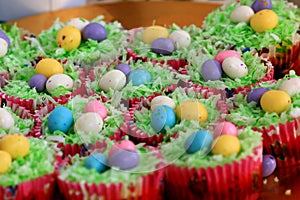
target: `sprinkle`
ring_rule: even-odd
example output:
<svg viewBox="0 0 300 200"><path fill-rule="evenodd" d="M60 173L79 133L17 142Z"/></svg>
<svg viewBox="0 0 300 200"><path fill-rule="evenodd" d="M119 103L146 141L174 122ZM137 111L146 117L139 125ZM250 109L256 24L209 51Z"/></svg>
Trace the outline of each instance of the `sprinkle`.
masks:
<svg viewBox="0 0 300 200"><path fill-rule="evenodd" d="M285 195L291 195L292 192L291 189L287 189L285 192Z"/></svg>
<svg viewBox="0 0 300 200"><path fill-rule="evenodd" d="M267 183L267 179L264 179L263 182L264 185L268 184Z"/></svg>
<svg viewBox="0 0 300 200"><path fill-rule="evenodd" d="M278 177L275 177L274 180L274 182L279 182L279 181Z"/></svg>

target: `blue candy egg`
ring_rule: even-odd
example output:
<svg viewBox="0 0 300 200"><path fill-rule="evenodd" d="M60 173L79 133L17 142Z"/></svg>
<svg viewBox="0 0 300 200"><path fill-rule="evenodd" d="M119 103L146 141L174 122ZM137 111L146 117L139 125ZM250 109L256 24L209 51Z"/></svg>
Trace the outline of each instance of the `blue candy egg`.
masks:
<svg viewBox="0 0 300 200"><path fill-rule="evenodd" d="M107 32L105 28L105 27L98 23L94 22L92 23L90 23L84 27L81 33L82 33L82 36L83 40L87 40L89 39L94 40L98 42L100 42L106 39L107 37Z"/></svg>
<svg viewBox="0 0 300 200"><path fill-rule="evenodd" d="M266 154L267 155L263 155L263 159L262 176L265 177L266 177L270 175L275 171L276 167L276 160L272 155Z"/></svg>
<svg viewBox="0 0 300 200"><path fill-rule="evenodd" d="M100 153L94 153L96 154L92 154L86 158L84 162L84 166L88 169L94 169L99 173L103 172L104 171L108 168L107 165L107 158L104 154Z"/></svg>
<svg viewBox="0 0 300 200"><path fill-rule="evenodd" d="M71 110L62 106L58 107L56 107L50 114L47 121L49 130L51 132L58 130L65 133L69 130L73 122L73 116Z"/></svg>
<svg viewBox="0 0 300 200"><path fill-rule="evenodd" d="M175 125L176 121L176 115L174 111L171 107L164 105L158 107L152 112L151 117L151 126L157 134L158 133L160 132L164 133L166 127L172 128Z"/></svg>
<svg viewBox="0 0 300 200"><path fill-rule="evenodd" d="M7 43L9 49L11 42L10 44L10 40L9 37L3 32L5 31L0 30L0 38L4 39Z"/></svg>
<svg viewBox="0 0 300 200"><path fill-rule="evenodd" d="M253 101L257 103L257 105L260 105L260 100L262 96L265 92L269 91L269 89L267 88L257 88L252 90L248 93L247 98L248 99L246 99L248 103L252 102Z"/></svg>
<svg viewBox="0 0 300 200"><path fill-rule="evenodd" d="M204 150L204 153L208 153L208 151L210 151L213 140L213 138L212 134L205 130L199 130L194 133L187 138L184 144L184 148L186 151L186 153L191 154L196 152L200 150Z"/></svg>
<svg viewBox="0 0 300 200"><path fill-rule="evenodd" d="M135 151L121 149L113 153L108 159L108 163L110 167L115 167L120 169L121 170L126 170L131 169L137 166L139 162L139 154Z"/></svg>
<svg viewBox="0 0 300 200"><path fill-rule="evenodd" d="M206 61L205 61L202 66L201 71L202 76L205 81L211 80L212 81L218 80L221 79L222 75L222 69L221 64L217 61L213 59L211 59Z"/></svg>
<svg viewBox="0 0 300 200"><path fill-rule="evenodd" d="M151 82L152 78L151 79L151 75L147 70L141 69L135 69L137 70L132 70L129 75L128 78L128 82L132 82L133 87L134 86L137 86Z"/></svg>
<svg viewBox="0 0 300 200"><path fill-rule="evenodd" d="M159 38L155 40L154 40L151 45L151 50L156 53L164 55L168 55L172 53L173 52L175 48L174 44L172 40L168 38Z"/></svg>
<svg viewBox="0 0 300 200"><path fill-rule="evenodd" d="M261 10L268 9L270 9L271 11L272 7L272 0L255 0L251 7L255 13Z"/></svg>
<svg viewBox="0 0 300 200"><path fill-rule="evenodd" d="M123 63L119 64L114 68L121 71L126 75L128 75L130 73L131 69L131 68L128 64Z"/></svg>

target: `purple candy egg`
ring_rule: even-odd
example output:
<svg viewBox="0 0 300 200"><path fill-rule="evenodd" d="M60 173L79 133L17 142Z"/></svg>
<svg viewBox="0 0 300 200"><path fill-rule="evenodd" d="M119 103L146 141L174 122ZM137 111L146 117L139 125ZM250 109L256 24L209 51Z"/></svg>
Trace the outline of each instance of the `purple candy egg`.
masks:
<svg viewBox="0 0 300 200"><path fill-rule="evenodd" d="M6 34L5 35L4 31L0 30L0 38L4 39L7 43L8 45L8 49L10 46L10 40Z"/></svg>
<svg viewBox="0 0 300 200"><path fill-rule="evenodd" d="M98 23L88 23L90 24L86 25L82 31L82 36L84 40L92 39L93 40L100 42L106 39L107 35L107 31L106 31L105 27Z"/></svg>
<svg viewBox="0 0 300 200"><path fill-rule="evenodd" d="M131 69L131 68L128 64L123 63L119 64L114 68L121 71L126 75L128 75L130 73Z"/></svg>
<svg viewBox="0 0 300 200"><path fill-rule="evenodd" d="M257 103L257 105L260 105L260 100L263 94L269 90L268 88L257 88L252 90L248 93L247 98L247 102L249 103L253 101Z"/></svg>
<svg viewBox="0 0 300 200"><path fill-rule="evenodd" d="M222 75L222 69L221 65L218 61L211 59L212 60L208 60L203 63L201 71L203 79L206 81L210 80L213 81L221 79Z"/></svg>
<svg viewBox="0 0 300 200"><path fill-rule="evenodd" d="M266 9L272 9L272 1L270 0L255 0L255 1L252 5L251 7L255 13L261 10Z"/></svg>
<svg viewBox="0 0 300 200"><path fill-rule="evenodd" d="M29 81L29 84L30 88L35 88L37 92L41 92L45 90L47 79L44 75L39 74L35 74L37 75L32 76Z"/></svg>
<svg viewBox="0 0 300 200"><path fill-rule="evenodd" d="M171 54L174 50L175 48L174 44L172 40L167 38L159 38L155 40L154 40L151 45L151 50L156 53L160 54L167 55Z"/></svg>
<svg viewBox="0 0 300 200"><path fill-rule="evenodd" d="M263 160L262 173L263 177L266 177L272 174L274 171L276 167L276 159L271 155L263 155Z"/></svg>
<svg viewBox="0 0 300 200"><path fill-rule="evenodd" d="M110 156L109 155L108 162L109 166L118 168L121 170L126 170L131 169L137 166L139 162L139 154L135 151L121 149L117 151Z"/></svg>

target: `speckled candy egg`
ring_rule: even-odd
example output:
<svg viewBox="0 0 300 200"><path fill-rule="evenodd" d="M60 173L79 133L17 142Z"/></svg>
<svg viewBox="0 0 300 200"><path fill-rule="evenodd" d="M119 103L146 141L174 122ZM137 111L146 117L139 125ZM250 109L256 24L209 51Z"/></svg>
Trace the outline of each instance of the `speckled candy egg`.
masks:
<svg viewBox="0 0 300 200"><path fill-rule="evenodd" d="M275 112L275 113L279 114L283 112L289 107L291 103L291 99L289 95L285 91L279 90L269 90L262 95L260 102L262 109L266 112L271 113Z"/></svg>
<svg viewBox="0 0 300 200"><path fill-rule="evenodd" d="M299 93L300 91L300 78L290 78L286 80L280 85L279 89L284 91L288 93L291 97Z"/></svg>
<svg viewBox="0 0 300 200"><path fill-rule="evenodd" d="M0 175L5 173L9 171L11 164L12 160L11 156L8 152L4 151L1 151L0 149L0 164L1 162L0 169Z"/></svg>
<svg viewBox="0 0 300 200"><path fill-rule="evenodd" d="M169 33L167 28L161 26L155 25L154 26L150 26L144 29L143 33L142 34L142 39L144 43L150 44L155 40L159 38L167 38L169 37Z"/></svg>
<svg viewBox="0 0 300 200"><path fill-rule="evenodd" d="M230 16L230 20L234 22L243 22L247 23L251 20L250 19L254 14L254 12L252 8L248 6L242 5L237 7L232 11Z"/></svg>
<svg viewBox="0 0 300 200"><path fill-rule="evenodd" d="M83 113L76 121L74 127L75 132L82 132L86 134L93 133L98 133L102 130L103 126L103 120L97 113L91 112L86 112L88 113Z"/></svg>
<svg viewBox="0 0 300 200"><path fill-rule="evenodd" d="M235 136L226 134L220 136L215 139L212 145L212 153L217 155L228 156L229 156L240 151L241 147L241 145L239 139Z"/></svg>
<svg viewBox="0 0 300 200"><path fill-rule="evenodd" d="M68 20L66 23L66 25L71 26L75 26L78 30L82 31L85 26L89 24L89 21L83 18L75 18Z"/></svg>
<svg viewBox="0 0 300 200"><path fill-rule="evenodd" d="M172 53L173 52L175 48L174 44L172 40L168 38L160 38L156 39L152 42L151 46L151 50L156 53L164 55L168 55Z"/></svg>
<svg viewBox="0 0 300 200"><path fill-rule="evenodd" d="M8 51L8 44L7 43L4 39L0 38L0 58L6 55Z"/></svg>
<svg viewBox="0 0 300 200"><path fill-rule="evenodd" d="M257 89L253 89L247 94L247 98L246 99L248 103L249 103L253 101L257 103L257 105L260 105L260 100L262 96L265 92L269 91L269 89L267 88L255 88Z"/></svg>
<svg viewBox="0 0 300 200"><path fill-rule="evenodd" d="M84 110L85 113L90 112L94 112L98 114L103 120L107 117L108 113L106 106L101 102L97 100L91 100L85 105Z"/></svg>
<svg viewBox="0 0 300 200"><path fill-rule="evenodd" d="M0 109L0 128L5 129L3 130L7 130L14 126L14 118L11 113L6 110L7 109L1 108Z"/></svg>
<svg viewBox="0 0 300 200"><path fill-rule="evenodd" d="M140 161L139 154L135 151L130 151L122 149L115 152L115 153L108 157L108 163L110 167L113 167L118 168L121 170L127 170L131 169L135 167L139 164L139 159Z"/></svg>
<svg viewBox="0 0 300 200"><path fill-rule="evenodd" d="M73 26L65 26L59 30L56 36L56 40L59 47L63 48L67 51L71 51L72 50L78 48L81 42L81 33L79 29L77 27Z"/></svg>
<svg viewBox="0 0 300 200"><path fill-rule="evenodd" d="M159 95L161 96L157 96L153 98L150 104L151 108L151 111L153 111L158 107L164 105L168 106L173 109L175 109L175 105L176 107L174 100L167 96Z"/></svg>
<svg viewBox="0 0 300 200"><path fill-rule="evenodd" d="M104 172L107 168L108 170L107 162L108 164L108 160L107 158L104 154L100 153L95 153L90 155L85 159L84 164L84 166L88 169L94 169L99 173Z"/></svg>
<svg viewBox="0 0 300 200"><path fill-rule="evenodd" d="M187 138L184 144L184 148L186 152L186 153L191 154L196 152L200 150L205 154L209 152L211 148L211 143L212 145L213 139L212 134L205 130L199 130L194 133Z"/></svg>
<svg viewBox="0 0 300 200"><path fill-rule="evenodd" d="M62 106L58 106L60 107L56 107L53 111L52 110L48 118L47 122L49 130L52 133L57 130L61 131L62 132L67 133L73 123L73 116L72 111L67 108Z"/></svg>
<svg viewBox="0 0 300 200"><path fill-rule="evenodd" d="M176 115L174 111L171 107L163 105L158 107L152 112L151 117L151 126L157 134L158 133L160 132L164 133L166 127L172 128L175 125L176 121Z"/></svg>
<svg viewBox="0 0 300 200"><path fill-rule="evenodd" d="M202 64L201 73L204 80L206 81L210 80L213 81L221 79L222 75L222 69L221 65L218 61L211 59L206 61Z"/></svg>
<svg viewBox="0 0 300 200"><path fill-rule="evenodd" d="M239 135L238 134L238 130L236 126L233 123L226 121L222 122L221 122L214 127L214 135L213 133L214 138L215 138L221 135L227 134L235 136Z"/></svg>
<svg viewBox="0 0 300 200"><path fill-rule="evenodd" d="M271 30L277 26L278 22L278 17L276 13L274 11L270 10L261 10L253 15L250 20L250 25L255 32L261 33L268 30Z"/></svg>
<svg viewBox="0 0 300 200"><path fill-rule="evenodd" d="M208 115L208 113L205 107L202 103L195 101L189 100L179 104L176 108L176 115L179 119L190 120L196 120L200 122L206 122Z"/></svg>
<svg viewBox="0 0 300 200"><path fill-rule="evenodd" d="M46 87L47 77L43 76L45 75L39 74L35 74L37 75L32 76L29 81L29 84L30 88L36 88L34 89L38 92L41 92L45 90Z"/></svg>
<svg viewBox="0 0 300 200"><path fill-rule="evenodd" d="M41 74L47 77L48 78L53 75L56 74L62 74L63 72L63 68L61 64L56 60L51 58L45 58L41 60L37 63L35 70L36 69L36 74Z"/></svg>
<svg viewBox="0 0 300 200"><path fill-rule="evenodd" d="M268 9L272 9L272 0L255 0L252 5L251 7L255 13L261 10Z"/></svg>
<svg viewBox="0 0 300 200"><path fill-rule="evenodd" d="M236 57L229 57L225 59L222 64L222 68L226 75L233 79L238 78L242 78L246 76L247 76L248 72L248 68L247 67L243 61Z"/></svg>
<svg viewBox="0 0 300 200"><path fill-rule="evenodd" d="M7 43L8 47L9 48L11 44L10 41L9 37L3 32L5 31L0 30L0 38L4 39Z"/></svg>
<svg viewBox="0 0 300 200"><path fill-rule="evenodd" d="M82 33L82 37L84 40L88 40L89 39L94 40L100 42L106 39L107 37L107 32L105 28L105 27L98 23L92 22L94 23L90 23L83 28Z"/></svg>
<svg viewBox="0 0 300 200"><path fill-rule="evenodd" d="M56 88L60 87L64 87L65 89L69 89L73 88L73 79L69 76L65 74L57 74L53 75L49 78L48 79L46 83L46 88L49 93L50 93L56 89Z"/></svg>
<svg viewBox="0 0 300 200"><path fill-rule="evenodd" d="M107 92L110 90L108 89L118 90L122 89L126 84L126 77L124 73L119 70L112 70L108 72L100 79L99 83L99 87L104 91Z"/></svg>
<svg viewBox="0 0 300 200"><path fill-rule="evenodd" d="M276 167L276 159L271 155L265 154L267 155L263 155L262 172L262 176L265 177L266 177L270 175L275 171Z"/></svg>
<svg viewBox="0 0 300 200"><path fill-rule="evenodd" d="M241 58L240 54L236 51L232 50L223 50L225 51L218 52L214 59L214 60L218 61L222 66L223 61L227 58L230 57L236 57L240 59L241 59Z"/></svg>
<svg viewBox="0 0 300 200"><path fill-rule="evenodd" d="M125 150L132 151L136 151L136 147L134 143L132 141L128 140L123 140L119 142L117 142L111 147L109 152L109 156L111 156L117 151L122 149Z"/></svg>
<svg viewBox="0 0 300 200"><path fill-rule="evenodd" d="M151 76L151 75L147 70L141 69L135 69L137 70L132 70L129 75L128 78L128 82L131 82L133 86L137 86L148 83L152 81Z"/></svg>
<svg viewBox="0 0 300 200"><path fill-rule="evenodd" d="M21 134L14 133L16 134L10 134L3 136L0 140L0 150L8 152L11 155L12 159L21 158L29 154L30 148L30 144L28 138Z"/></svg>
<svg viewBox="0 0 300 200"><path fill-rule="evenodd" d="M114 68L121 71L127 76L131 71L131 68L128 64L124 63L120 63L122 64L119 64Z"/></svg>
<svg viewBox="0 0 300 200"><path fill-rule="evenodd" d="M176 49L184 48L188 47L191 43L191 39L190 35L187 31L181 30L176 30L172 32L169 37L173 42L175 47L176 47Z"/></svg>

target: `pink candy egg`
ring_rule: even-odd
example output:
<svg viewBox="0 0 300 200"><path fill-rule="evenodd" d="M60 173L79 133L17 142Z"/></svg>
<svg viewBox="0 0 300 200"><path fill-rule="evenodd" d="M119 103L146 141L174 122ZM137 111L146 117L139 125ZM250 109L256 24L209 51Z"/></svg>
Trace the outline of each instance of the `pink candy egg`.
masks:
<svg viewBox="0 0 300 200"><path fill-rule="evenodd" d="M103 103L99 101L96 100L92 100L88 102L85 107L84 110L85 113L90 112L94 112L100 115L103 120L107 117L108 113L107 109Z"/></svg>
<svg viewBox="0 0 300 200"><path fill-rule="evenodd" d="M226 134L236 136L238 135L238 130L236 126L232 123L227 121L225 121L220 123L214 127L214 138L218 137L218 136Z"/></svg>
<svg viewBox="0 0 300 200"><path fill-rule="evenodd" d="M113 155L113 154L119 150L123 149L124 150L132 151L136 151L136 147L134 143L132 141L128 140L124 140L118 143L115 143L111 148L109 152L109 157Z"/></svg>
<svg viewBox="0 0 300 200"><path fill-rule="evenodd" d="M241 58L240 54L236 51L232 50L226 50L219 52L215 57L214 59L220 63L221 65L222 63L226 58L231 57L236 57L240 59L241 59Z"/></svg>

